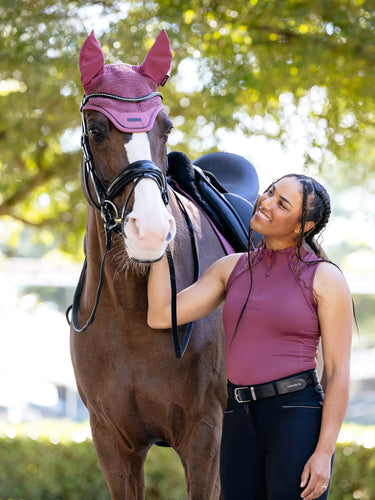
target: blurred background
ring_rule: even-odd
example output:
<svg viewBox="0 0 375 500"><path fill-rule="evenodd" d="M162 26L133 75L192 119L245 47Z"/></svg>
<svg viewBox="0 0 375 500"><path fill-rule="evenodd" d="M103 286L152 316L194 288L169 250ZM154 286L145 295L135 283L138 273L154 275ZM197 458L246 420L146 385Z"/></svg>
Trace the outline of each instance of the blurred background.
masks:
<svg viewBox="0 0 375 500"><path fill-rule="evenodd" d="M354 331L352 361L352 389L350 403L341 439L372 449L375 445L375 156L375 4L373 0L242 0L88 1L11 0L0 0L0 424L7 439L14 439L18 425L47 421L87 424L87 413L77 394L69 356L69 331L64 312L70 304L83 260L86 203L80 186L80 103L83 93L79 78L78 61L80 46L93 28L108 62L120 61L140 65L162 27L166 29L171 41L173 57L170 79L162 89L165 107L175 126L169 140L169 150L184 151L192 160L206 152L223 151L240 154L252 162L258 173L261 191L274 179L288 172L302 172L316 177L329 189L334 212L321 242L328 256L342 268L353 294L359 331ZM375 498L375 491L352 485L349 497L342 494L336 498Z"/></svg>

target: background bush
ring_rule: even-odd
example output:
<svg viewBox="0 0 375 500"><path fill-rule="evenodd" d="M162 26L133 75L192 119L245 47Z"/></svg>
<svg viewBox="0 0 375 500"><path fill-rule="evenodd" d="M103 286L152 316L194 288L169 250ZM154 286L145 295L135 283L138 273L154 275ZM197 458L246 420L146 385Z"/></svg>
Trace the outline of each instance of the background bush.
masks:
<svg viewBox="0 0 375 500"><path fill-rule="evenodd" d="M55 431L51 434L41 435L34 431L22 433L16 432L0 435L0 500L111 500L100 468L92 441L88 437L79 443L72 440L72 433L63 436ZM352 442L337 445L334 473L330 495L330 500L375 500L375 448L368 448ZM145 466L146 500L186 500L186 494L183 469L176 454L173 450L154 446L149 453ZM85 436L81 433L80 440Z"/></svg>
<svg viewBox="0 0 375 500"><path fill-rule="evenodd" d="M375 500L375 448L366 448L354 443L347 444L338 444L336 448L336 455L333 475L329 498L331 500L351 500L355 499L364 500Z"/></svg>

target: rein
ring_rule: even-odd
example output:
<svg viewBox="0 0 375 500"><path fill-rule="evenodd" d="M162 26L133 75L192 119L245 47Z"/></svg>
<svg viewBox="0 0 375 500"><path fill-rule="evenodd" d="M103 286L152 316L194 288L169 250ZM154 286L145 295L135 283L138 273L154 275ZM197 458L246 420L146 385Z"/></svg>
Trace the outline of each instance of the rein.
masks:
<svg viewBox="0 0 375 500"><path fill-rule="evenodd" d="M170 246L168 245L166 252L169 267L171 290L171 311L172 329L175 354L177 358L182 358L185 352L189 342L194 324L194 322L186 323L185 331L180 344L178 333L177 318L177 306L176 302L177 298L177 292L174 263L172 255L170 250ZM184 215L188 226L192 248L194 264L194 277L193 282L196 282L199 278L200 273L199 256L196 243L194 227L183 203L175 191L173 191L180 209Z"/></svg>
<svg viewBox="0 0 375 500"><path fill-rule="evenodd" d="M68 323L73 325L74 330L78 333L82 333L93 323L100 298L101 291L104 280L105 261L112 244L112 232L122 232L127 206L137 184L144 178L150 178L158 185L163 201L166 206L169 202L168 186L164 175L156 163L150 160L140 160L129 164L119 172L106 188L97 174L89 145L87 126L82 112L82 127L81 144L83 155L83 181L88 200L93 207L100 212L104 223L106 242L105 252L101 263L99 280L93 308L89 317L83 326L79 325L78 315L80 299L82 294L87 268L87 257L85 248L85 259L78 283L75 291L72 305L66 310L66 316ZM185 352L190 339L194 323L192 322L187 324L181 343L178 334L176 307L176 297L177 291L174 264L169 245L166 252L169 266L172 295L171 299L172 303L171 314L173 339L176 358L181 358ZM194 282L199 278L199 259L194 230L191 220L181 200L175 191L171 188L174 193L177 203L185 218L188 226L193 251L194 269ZM137 98L127 98L105 93L97 93L88 95L83 98L80 111L88 101L90 97L104 97L126 102L141 102L162 94L154 92L145 96ZM130 182L133 182L120 214L113 200ZM89 183L90 178L96 195L96 201L92 195ZM68 317L71 310L71 319Z"/></svg>

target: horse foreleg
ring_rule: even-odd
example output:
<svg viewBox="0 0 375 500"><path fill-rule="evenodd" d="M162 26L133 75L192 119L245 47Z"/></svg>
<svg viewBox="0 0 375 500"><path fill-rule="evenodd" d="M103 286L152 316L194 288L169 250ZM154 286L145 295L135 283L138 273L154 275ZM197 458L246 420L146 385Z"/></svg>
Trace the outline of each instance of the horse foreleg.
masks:
<svg viewBox="0 0 375 500"><path fill-rule="evenodd" d="M176 450L184 467L187 487L188 500L217 500L221 499L220 488L219 466L220 458L221 420L214 426L203 419L200 423L195 425L191 435L186 438Z"/></svg>
<svg viewBox="0 0 375 500"><path fill-rule="evenodd" d="M145 496L144 473L144 464L148 450L147 447L135 449L123 435L120 431L115 428L110 428L97 422L93 425L91 417L91 426L93 442L96 449L100 465L104 475L112 500L144 500Z"/></svg>

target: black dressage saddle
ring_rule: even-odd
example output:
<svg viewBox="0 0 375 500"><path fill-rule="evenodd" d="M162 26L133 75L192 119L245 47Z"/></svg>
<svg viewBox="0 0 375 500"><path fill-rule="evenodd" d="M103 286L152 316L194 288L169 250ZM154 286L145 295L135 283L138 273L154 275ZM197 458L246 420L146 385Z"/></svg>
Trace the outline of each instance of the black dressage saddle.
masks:
<svg viewBox="0 0 375 500"><path fill-rule="evenodd" d="M247 249L249 233L249 225L254 205L258 195L259 187L258 177L255 169L251 163L241 156L235 154L222 152L210 153L203 155L192 162L183 152L173 152L168 155L168 182L177 190L181 190L190 196L206 213L211 219L219 231L231 245L236 252L241 252ZM262 235L256 235L256 244Z"/></svg>

